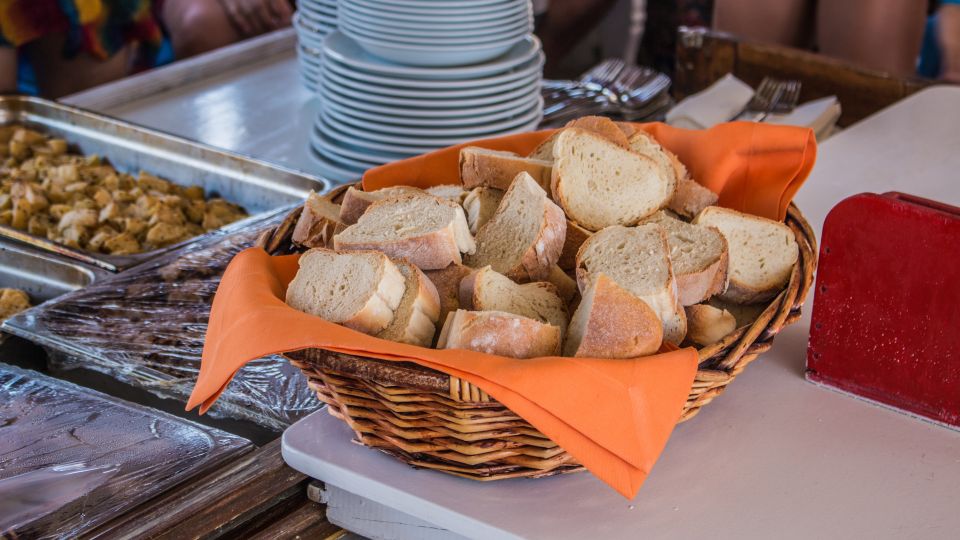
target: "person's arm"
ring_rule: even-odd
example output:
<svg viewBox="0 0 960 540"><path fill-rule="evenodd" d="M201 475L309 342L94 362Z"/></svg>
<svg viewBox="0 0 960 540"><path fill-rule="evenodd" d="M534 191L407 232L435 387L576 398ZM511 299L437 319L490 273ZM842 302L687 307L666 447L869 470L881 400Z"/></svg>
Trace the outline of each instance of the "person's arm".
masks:
<svg viewBox="0 0 960 540"><path fill-rule="evenodd" d="M941 6L938 11L938 24L937 28L938 40L941 51L941 78L956 83L960 83L960 4L950 3Z"/></svg>

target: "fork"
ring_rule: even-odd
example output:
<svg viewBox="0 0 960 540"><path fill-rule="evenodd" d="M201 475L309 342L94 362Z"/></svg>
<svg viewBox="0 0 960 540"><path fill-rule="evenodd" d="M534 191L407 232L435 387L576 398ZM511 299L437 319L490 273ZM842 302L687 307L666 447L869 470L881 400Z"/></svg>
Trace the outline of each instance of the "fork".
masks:
<svg viewBox="0 0 960 540"><path fill-rule="evenodd" d="M792 111L797 105L802 84L796 80L780 80L769 77L765 77L761 82L754 95L748 103L733 119L736 119L747 113L760 113L751 121L758 122L764 122L771 113L782 114Z"/></svg>

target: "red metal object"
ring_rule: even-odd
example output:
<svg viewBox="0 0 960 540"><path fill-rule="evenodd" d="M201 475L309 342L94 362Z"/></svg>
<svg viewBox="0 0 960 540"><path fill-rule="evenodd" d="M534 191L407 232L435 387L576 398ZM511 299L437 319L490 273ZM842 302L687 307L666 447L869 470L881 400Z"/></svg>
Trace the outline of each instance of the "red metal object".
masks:
<svg viewBox="0 0 960 540"><path fill-rule="evenodd" d="M900 193L855 195L839 203L827 216L823 230L807 358L807 374L809 379L960 428L960 208Z"/></svg>

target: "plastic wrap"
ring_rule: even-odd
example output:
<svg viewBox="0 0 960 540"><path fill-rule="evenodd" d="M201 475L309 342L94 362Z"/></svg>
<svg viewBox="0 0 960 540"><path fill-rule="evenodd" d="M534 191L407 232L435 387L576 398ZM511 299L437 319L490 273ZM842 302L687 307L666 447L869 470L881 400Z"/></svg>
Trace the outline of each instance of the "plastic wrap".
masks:
<svg viewBox="0 0 960 540"><path fill-rule="evenodd" d="M185 402L197 377L210 307L222 273L233 255L253 244L257 236L269 226L276 226L284 215L279 214L244 231L216 236L186 247L62 297L56 301L10 319L6 326L9 331L36 342L48 349L52 369L92 369L160 396ZM321 406L301 372L279 356L271 356L252 362L242 369L209 413L217 417L247 420L278 431Z"/></svg>
<svg viewBox="0 0 960 540"><path fill-rule="evenodd" d="M125 512L183 481L209 470L254 447L245 439L127 402L31 371L0 364L0 479L0 532L22 538L50 538L75 537Z"/></svg>

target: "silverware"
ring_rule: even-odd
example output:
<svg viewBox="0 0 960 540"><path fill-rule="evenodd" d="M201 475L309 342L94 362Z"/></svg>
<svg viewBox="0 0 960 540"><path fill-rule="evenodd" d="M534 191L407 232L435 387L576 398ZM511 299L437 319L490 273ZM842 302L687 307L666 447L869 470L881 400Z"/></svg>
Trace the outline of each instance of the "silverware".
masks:
<svg viewBox="0 0 960 540"><path fill-rule="evenodd" d="M796 80L780 80L769 77L765 77L761 82L754 95L744 108L731 119L737 119L746 114L752 113L760 115L749 120L757 122L764 122L770 114L785 114L790 112L797 106L802 83Z"/></svg>

